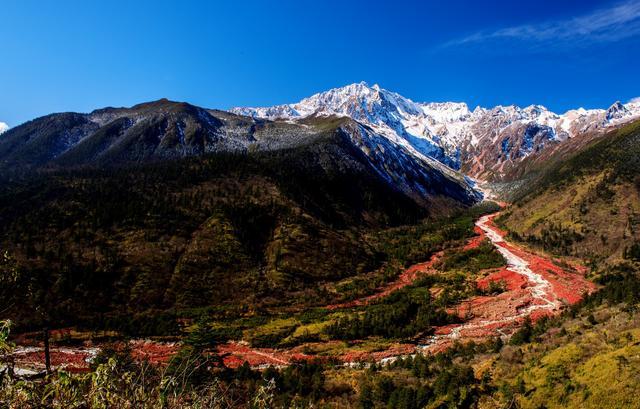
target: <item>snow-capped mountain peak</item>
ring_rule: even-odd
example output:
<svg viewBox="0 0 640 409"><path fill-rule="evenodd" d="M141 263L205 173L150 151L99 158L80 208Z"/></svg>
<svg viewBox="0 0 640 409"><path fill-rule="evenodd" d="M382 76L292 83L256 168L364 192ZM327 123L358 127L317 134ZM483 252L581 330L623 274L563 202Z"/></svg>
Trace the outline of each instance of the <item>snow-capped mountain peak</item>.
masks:
<svg viewBox="0 0 640 409"><path fill-rule="evenodd" d="M542 105L530 105L524 108L514 105L501 105L491 108L476 107L472 112L465 102L441 102L419 103L376 85L370 86L365 82L359 82L313 95L296 103L264 108L233 108L233 113L275 120L279 119L294 120L310 116L347 116L357 121L393 142L425 156L433 158L457 170L462 166L462 156L472 157L488 146L498 146L503 159L498 158L498 168L501 160L514 160L538 151L550 142L566 140L582 133L615 126L640 117L640 101L634 100L626 104L616 102L607 110L582 108L561 114L554 113Z"/></svg>
<svg viewBox="0 0 640 409"><path fill-rule="evenodd" d="M364 81L316 94L290 106L304 116L313 114L336 115L342 115L349 116L357 120L362 120L372 124L377 124L393 122L399 116L406 114L419 114L420 108L412 101L392 92L382 89L377 85L371 87Z"/></svg>
<svg viewBox="0 0 640 409"><path fill-rule="evenodd" d="M454 141L448 141L448 132L443 132L436 138L431 128L436 126L443 120L451 122L470 115L467 104L446 103L442 104L419 104L396 93L384 89L377 85L371 87L364 81L319 93L304 99L297 103L267 108L234 108L232 112L239 114L270 119L293 119L315 115L327 116L332 115L349 117L371 128L380 134L388 137L397 143L416 150L426 156L432 157L453 167L459 167Z"/></svg>
<svg viewBox="0 0 640 409"><path fill-rule="evenodd" d="M6 123L2 122L0 122L0 134L1 134L5 132L9 129L9 127Z"/></svg>
<svg viewBox="0 0 640 409"><path fill-rule="evenodd" d="M472 114L466 103L462 102L458 103L454 102L443 102L439 103L427 103L421 105L422 111L428 116L439 122L450 122L463 121L469 119Z"/></svg>
<svg viewBox="0 0 640 409"><path fill-rule="evenodd" d="M631 113L619 100L609 107L606 113L606 119L610 121L623 118Z"/></svg>

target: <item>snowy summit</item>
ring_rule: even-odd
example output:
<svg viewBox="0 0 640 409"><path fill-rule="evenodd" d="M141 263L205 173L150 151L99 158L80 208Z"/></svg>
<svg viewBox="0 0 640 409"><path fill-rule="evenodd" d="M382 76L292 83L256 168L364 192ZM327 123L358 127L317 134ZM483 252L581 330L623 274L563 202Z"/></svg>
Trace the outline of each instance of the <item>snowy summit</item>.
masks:
<svg viewBox="0 0 640 409"><path fill-rule="evenodd" d="M382 88L377 85L370 86L365 82L360 82L316 94L297 103L258 108L246 107L232 108L232 113L273 120L293 120L314 116L347 116L371 128L377 133L395 142L416 150L423 154L434 158L456 169L461 166L460 153L476 149L486 142L494 143L504 136L505 131L521 133L525 139L517 152L524 157L533 150L533 138L542 135L548 140L566 140L586 131L615 125L640 117L640 104L632 102L625 104L618 102L606 110L602 109L586 110L581 108L561 114L557 114L540 105L532 105L523 108L514 105L489 108L476 107L473 111L464 102L437 102L425 103L415 102L396 93Z"/></svg>

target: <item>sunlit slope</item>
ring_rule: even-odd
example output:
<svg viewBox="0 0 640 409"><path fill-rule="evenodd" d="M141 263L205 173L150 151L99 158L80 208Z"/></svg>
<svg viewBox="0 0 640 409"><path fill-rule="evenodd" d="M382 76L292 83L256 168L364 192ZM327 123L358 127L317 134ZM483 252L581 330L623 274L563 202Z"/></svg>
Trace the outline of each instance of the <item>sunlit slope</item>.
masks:
<svg viewBox="0 0 640 409"><path fill-rule="evenodd" d="M602 137L569 157L556 157L547 162L548 169L541 168L541 176L529 182L520 193L514 204L501 220L515 236L557 254L566 254L595 259L607 258L611 259L634 258L640 236L640 122L636 122Z"/></svg>

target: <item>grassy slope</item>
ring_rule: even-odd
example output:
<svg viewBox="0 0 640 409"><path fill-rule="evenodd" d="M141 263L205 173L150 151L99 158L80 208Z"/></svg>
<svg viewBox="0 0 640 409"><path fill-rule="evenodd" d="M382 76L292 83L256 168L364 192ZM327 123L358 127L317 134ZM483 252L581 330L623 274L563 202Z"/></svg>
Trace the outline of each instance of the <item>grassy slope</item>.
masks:
<svg viewBox="0 0 640 409"><path fill-rule="evenodd" d="M640 366L640 315L636 312L626 312L617 306L601 306L594 311L566 321L560 327L551 329L532 343L521 346L505 346L500 353L489 360L490 364L485 366L500 387L500 392L494 397L506 400L513 395L521 408L538 408L542 405L549 408L600 408L639 407L633 391L640 387L637 371Z"/></svg>
<svg viewBox="0 0 640 409"><path fill-rule="evenodd" d="M601 138L570 157L553 157L537 181L531 183L522 191L512 207L501 220L508 229L527 240L557 254L568 254L586 258L617 260L621 258L625 248L640 239L640 170L640 122L636 122Z"/></svg>

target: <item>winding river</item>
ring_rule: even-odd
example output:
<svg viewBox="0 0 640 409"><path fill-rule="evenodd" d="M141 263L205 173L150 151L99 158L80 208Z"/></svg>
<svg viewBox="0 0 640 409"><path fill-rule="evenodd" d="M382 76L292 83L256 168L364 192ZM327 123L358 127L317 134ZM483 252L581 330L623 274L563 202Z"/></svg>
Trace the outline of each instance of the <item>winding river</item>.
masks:
<svg viewBox="0 0 640 409"><path fill-rule="evenodd" d="M531 297L534 301L524 308L518 309L512 314L496 319L485 319L473 320L451 327L448 333L429 337L419 348L427 351L435 346L461 338L464 332L493 328L497 328L497 332L503 334L499 329L505 325L518 322L536 311L554 311L562 308L562 303L554 293L552 284L542 275L532 270L528 261L516 254L515 249L522 254L523 250L505 242L503 234L498 229L494 227L492 221L499 213L482 216L475 225L482 230L487 238L491 241L507 262L506 270L522 276L527 280L527 289L530 293Z"/></svg>

